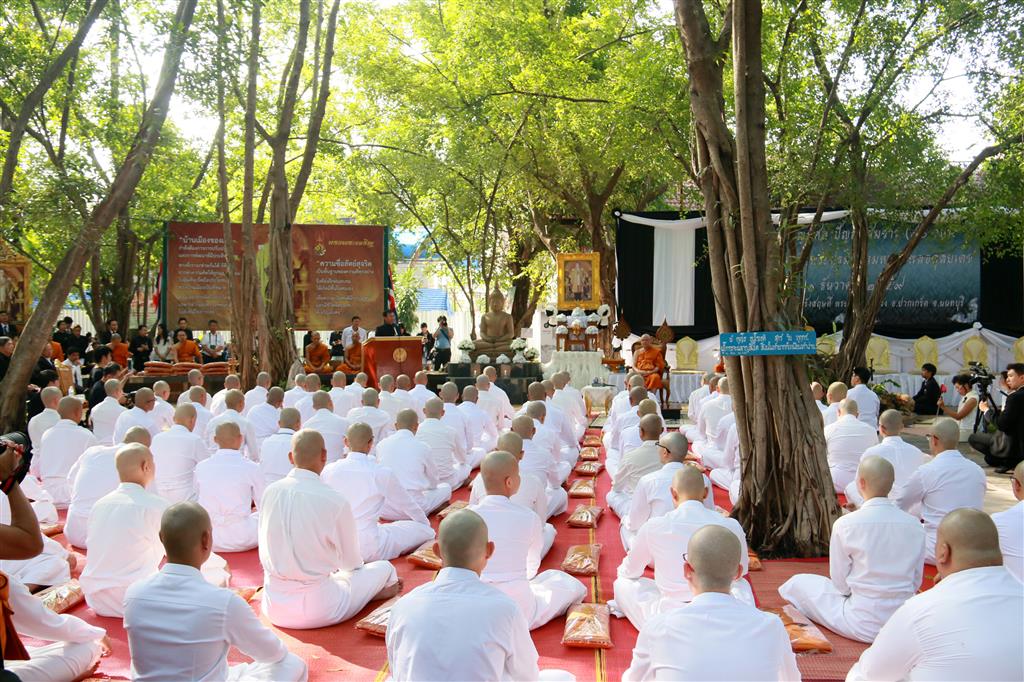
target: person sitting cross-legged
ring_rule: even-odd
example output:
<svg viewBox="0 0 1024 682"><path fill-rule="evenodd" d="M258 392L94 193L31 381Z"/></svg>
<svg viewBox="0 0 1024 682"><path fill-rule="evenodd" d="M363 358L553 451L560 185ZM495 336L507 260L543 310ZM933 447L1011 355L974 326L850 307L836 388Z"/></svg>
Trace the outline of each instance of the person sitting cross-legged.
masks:
<svg viewBox="0 0 1024 682"><path fill-rule="evenodd" d="M1007 570L1019 580L1024 581L1024 462L1019 462L1014 470L1011 482L1011 488L1014 498L1018 501L1015 505L1004 511L993 514L992 518L998 529L1000 547Z"/></svg>
<svg viewBox="0 0 1024 682"><path fill-rule="evenodd" d="M390 468L401 484L426 515L432 513L450 500L452 491L451 484L440 481L437 467L431 446L416 437L420 421L414 409L405 409L398 412L395 424L396 431L376 445L377 459L382 465Z"/></svg>
<svg viewBox="0 0 1024 682"><path fill-rule="evenodd" d="M567 490L560 484L566 477L561 468L565 462L556 462L550 451L540 448L533 440L536 430L534 420L526 414L512 419L511 432L519 436L523 455L520 461L520 471L525 474L531 474L545 484L545 491L548 502L548 518L566 511L568 504Z"/></svg>
<svg viewBox="0 0 1024 682"><path fill-rule="evenodd" d="M671 489L676 508L665 515L651 519L640 528L627 555L620 566L614 583L615 605L639 630L655 614L679 607L692 600L693 595L684 575L681 560L687 552L688 543L695 532L706 525L718 525L726 528L738 538L743 549L741 572L732 586L732 595L748 603L755 603L749 583L742 577L747 573L748 559L745 535L737 521L704 507L703 499L706 494L705 480L700 470L693 466L685 465L674 476ZM644 577L645 567L654 563L654 580Z"/></svg>
<svg viewBox="0 0 1024 682"><path fill-rule="evenodd" d="M133 679L138 681L183 680L272 680L284 682L304 682L307 678L307 667L272 630L262 623L247 603L230 589L209 585L199 570L210 557L213 543L212 523L205 509L195 502L182 502L165 509L161 519L159 537L166 551L167 562L158 573L134 583L126 592L124 623L131 654ZM228 665L227 654L232 645L253 659L252 663Z"/></svg>
<svg viewBox="0 0 1024 682"><path fill-rule="evenodd" d="M649 680L801 680L800 674L787 632L780 618L734 598L729 591L745 570L746 551L736 534L719 525L708 525L696 531L690 539L685 555L676 557L675 561L683 563L682 571L693 597L689 605L655 615L641 628L632 656L631 664L621 678L626 682Z"/></svg>
<svg viewBox="0 0 1024 682"><path fill-rule="evenodd" d="M258 508L265 486L265 480L257 463L242 456L241 449L244 438L236 422L227 421L217 425L213 436L218 448L209 458L197 463L195 470L196 500L209 512L214 524L214 547L216 551L233 552L246 551L257 546L259 511L252 511L254 503Z"/></svg>
<svg viewBox="0 0 1024 682"><path fill-rule="evenodd" d="M859 420L859 409L855 400L847 398L839 402L838 419L823 429L827 447L827 457L834 488L837 493L843 492L847 485L854 480L858 463L866 450L878 444L876 429Z"/></svg>
<svg viewBox="0 0 1024 682"><path fill-rule="evenodd" d="M659 441L664 431L664 424L660 416L652 414L644 416L640 423L642 441L641 446L624 455L621 466L615 475L612 487L606 498L609 506L620 518L625 518L629 511L632 495L641 478L646 474L658 470L662 466Z"/></svg>
<svg viewBox="0 0 1024 682"><path fill-rule="evenodd" d="M462 486L468 478L471 469L466 460L466 453L454 428L440 421L446 408L440 399L435 398L427 401L424 407L425 418L420 422L415 433L416 440L428 446L431 451L438 480L448 485L454 490Z"/></svg>
<svg viewBox="0 0 1024 682"><path fill-rule="evenodd" d="M442 521L433 551L442 559L443 567L433 581L425 583L398 600L392 609L386 634L387 656L392 678L398 682L430 680L575 680L574 676L561 671L539 671L537 650L531 638L527 621L514 601L480 577L495 549L495 543L489 540L487 523L473 511L466 509L454 512Z"/></svg>
<svg viewBox="0 0 1024 682"><path fill-rule="evenodd" d="M200 436L193 432L198 415L195 404L181 404L174 410L174 425L168 430L157 434L153 439L151 448L154 456L156 467L156 476L155 483L156 491L170 503L174 503L193 499L195 492L194 478L196 466L210 455L205 442Z"/></svg>
<svg viewBox="0 0 1024 682"><path fill-rule="evenodd" d="M935 548L935 563L940 580L933 588L910 598L890 617L847 676L849 681L872 680L1024 680L1024 659L1019 646L1024 639L1024 588L1003 566L997 529L988 514L975 509L959 508L949 513L938 526ZM958 438L958 426L953 421L953 438Z"/></svg>
<svg viewBox="0 0 1024 682"><path fill-rule="evenodd" d="M878 430L882 438L880 443L869 448L862 454L862 459L871 456L879 456L888 461L893 466L895 477L889 497L895 499L900 495L903 487L916 469L928 461L928 457L917 447L905 441L900 435L904 426L903 414L899 411L891 409L883 412L879 417ZM858 489L858 480L854 479L845 489L849 507L854 508L862 504L863 500Z"/></svg>
<svg viewBox="0 0 1024 682"><path fill-rule="evenodd" d="M905 601L916 593L923 575L925 544L925 532L918 519L902 511L887 497L895 476L891 463L877 455L863 458L859 466L856 481L864 501L861 509L835 520L830 543L830 577L806 574L793 576L779 588L779 594L810 619L848 638L870 643L888 619Z"/></svg>
<svg viewBox="0 0 1024 682"><path fill-rule="evenodd" d="M385 561L363 563L356 523L349 502L319 477L326 464L327 454L322 434L311 430L301 430L294 435L290 457L294 467L284 478L268 486L262 499L259 533L259 554L264 573L263 614L278 627L304 629L325 627L349 619L373 599L389 599L402 589L394 565Z"/></svg>

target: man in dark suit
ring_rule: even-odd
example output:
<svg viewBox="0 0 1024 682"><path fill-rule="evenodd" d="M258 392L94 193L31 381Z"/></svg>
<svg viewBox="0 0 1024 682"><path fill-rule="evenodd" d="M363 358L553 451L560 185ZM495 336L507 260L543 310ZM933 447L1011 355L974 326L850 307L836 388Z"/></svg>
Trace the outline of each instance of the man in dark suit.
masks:
<svg viewBox="0 0 1024 682"><path fill-rule="evenodd" d="M938 412L938 401L941 396L941 390L939 385L934 376L937 370L934 364L926 363L921 367L921 374L923 381L921 389L913 396L914 404L914 412L919 415L926 416L935 416Z"/></svg>
<svg viewBox="0 0 1024 682"><path fill-rule="evenodd" d="M396 316L394 310L384 311L383 318L383 323L375 329L375 337L392 337L401 335L400 328L396 321Z"/></svg>
<svg viewBox="0 0 1024 682"><path fill-rule="evenodd" d="M1007 396L1002 409L998 410L984 401L979 404L979 409L988 417L989 410L996 410L997 413L993 420L997 429L997 433L973 433L969 438L970 445L983 454L987 464L997 468L998 473L1009 473L1024 457L1024 363L1013 363L1007 366L1006 385L1012 390ZM998 432L1002 432L997 449L997 436Z"/></svg>
<svg viewBox="0 0 1024 682"><path fill-rule="evenodd" d="M9 312L6 310L0 310L0 336L10 337L12 338L18 336L18 328L10 321Z"/></svg>
<svg viewBox="0 0 1024 682"><path fill-rule="evenodd" d="M10 364L11 356L14 351L14 342L10 337L4 336L0 336L0 381L2 381L6 374Z"/></svg>

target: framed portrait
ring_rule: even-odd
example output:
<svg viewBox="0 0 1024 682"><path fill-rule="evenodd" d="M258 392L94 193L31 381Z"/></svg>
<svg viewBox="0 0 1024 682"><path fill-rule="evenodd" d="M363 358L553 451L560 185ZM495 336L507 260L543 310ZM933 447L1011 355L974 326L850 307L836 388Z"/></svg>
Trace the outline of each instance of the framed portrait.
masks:
<svg viewBox="0 0 1024 682"><path fill-rule="evenodd" d="M30 306L31 300L31 261L17 254L4 244L4 248L0 249L0 310L7 310L12 321L20 328L31 314Z"/></svg>
<svg viewBox="0 0 1024 682"><path fill-rule="evenodd" d="M579 307L585 309L595 309L601 305L600 269L600 253L576 253L574 254L557 254L558 284L558 308L564 310Z"/></svg>

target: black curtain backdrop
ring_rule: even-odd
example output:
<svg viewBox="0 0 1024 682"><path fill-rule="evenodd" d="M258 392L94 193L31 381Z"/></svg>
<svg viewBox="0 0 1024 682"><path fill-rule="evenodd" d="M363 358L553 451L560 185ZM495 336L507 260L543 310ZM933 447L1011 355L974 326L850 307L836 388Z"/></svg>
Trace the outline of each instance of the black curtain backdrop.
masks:
<svg viewBox="0 0 1024 682"><path fill-rule="evenodd" d="M654 228L629 222L622 218L622 211L615 209L616 237L618 316L627 321L634 333L653 333L661 324L663 320L652 320ZM980 280L979 322L987 329L1013 336L1024 336L1024 258L1019 254L999 255L983 250ZM697 259L694 281L694 326L672 326L675 337L689 336L697 340L718 335L705 228L695 231L695 254ZM938 338L968 328L969 324L956 324L944 320L932 327L877 326L874 333L896 338L917 338L925 334ZM700 212L659 211L632 213L641 217L664 220L674 220L700 217ZM832 333L832 328L816 328L819 334Z"/></svg>

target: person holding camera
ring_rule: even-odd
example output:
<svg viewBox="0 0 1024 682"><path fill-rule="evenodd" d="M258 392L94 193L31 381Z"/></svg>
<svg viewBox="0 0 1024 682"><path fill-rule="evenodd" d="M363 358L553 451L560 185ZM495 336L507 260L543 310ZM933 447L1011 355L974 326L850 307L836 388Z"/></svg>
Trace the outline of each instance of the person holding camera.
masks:
<svg viewBox="0 0 1024 682"><path fill-rule="evenodd" d="M438 319L438 329L433 333L434 343L434 371L439 371L441 367L447 364L451 358L451 342L454 334L448 325L447 317L442 315Z"/></svg>
<svg viewBox="0 0 1024 682"><path fill-rule="evenodd" d="M1009 473L1018 462L1024 460L1024 363L1012 363L1007 366L1006 385L1012 391L1007 395L1001 410L990 404L989 400L981 400L978 408L983 414L983 421L993 422L996 429L993 433L981 432L972 434L968 440L969 444L983 455L987 464L996 468L998 473ZM996 414L990 415L990 411Z"/></svg>
<svg viewBox="0 0 1024 682"><path fill-rule="evenodd" d="M423 366L427 367L432 357L434 346L434 338L430 331L427 323L423 322L420 326L419 336L421 337L423 358Z"/></svg>

